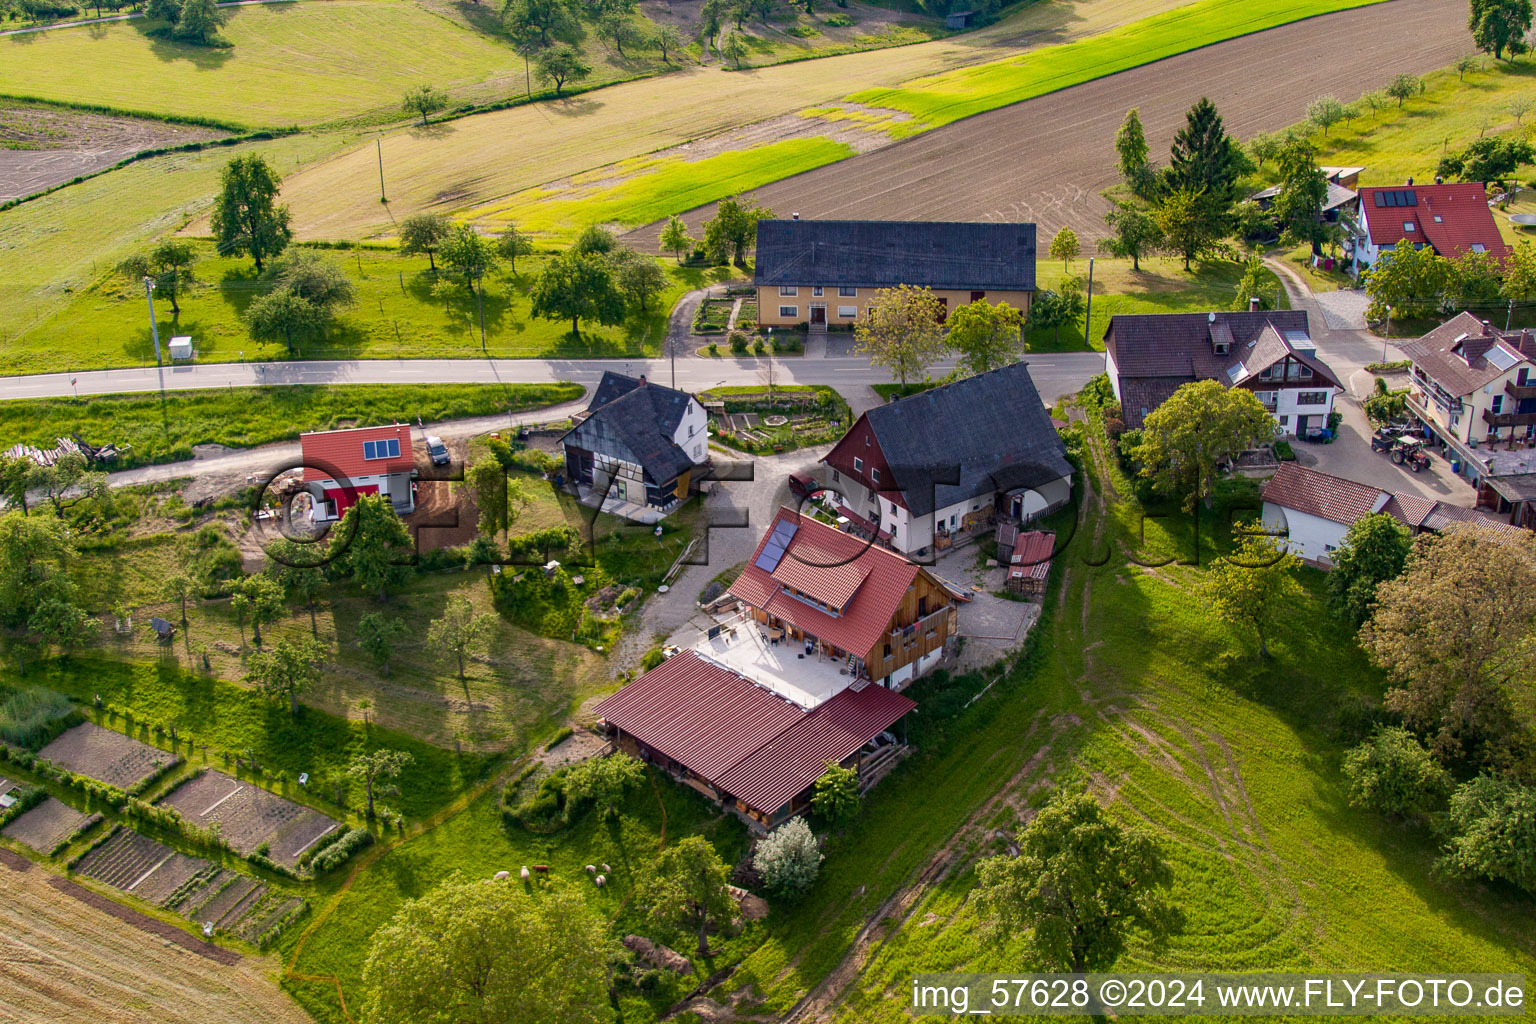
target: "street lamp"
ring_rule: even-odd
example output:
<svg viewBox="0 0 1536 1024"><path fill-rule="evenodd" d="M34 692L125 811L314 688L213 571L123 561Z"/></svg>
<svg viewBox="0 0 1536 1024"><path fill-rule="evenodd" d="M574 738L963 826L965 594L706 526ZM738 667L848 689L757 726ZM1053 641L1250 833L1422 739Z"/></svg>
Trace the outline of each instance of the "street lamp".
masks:
<svg viewBox="0 0 1536 1024"><path fill-rule="evenodd" d="M1392 305L1387 305L1386 310L1387 314L1385 331L1383 341L1383 346L1382 363L1388 362L1388 352L1387 347L1390 336L1390 332L1392 309Z"/></svg>
<svg viewBox="0 0 1536 1024"><path fill-rule="evenodd" d="M155 282L153 278L146 275L143 279L146 290L155 356L157 366L161 365L161 353L155 316L153 300L153 295L155 287Z"/></svg>

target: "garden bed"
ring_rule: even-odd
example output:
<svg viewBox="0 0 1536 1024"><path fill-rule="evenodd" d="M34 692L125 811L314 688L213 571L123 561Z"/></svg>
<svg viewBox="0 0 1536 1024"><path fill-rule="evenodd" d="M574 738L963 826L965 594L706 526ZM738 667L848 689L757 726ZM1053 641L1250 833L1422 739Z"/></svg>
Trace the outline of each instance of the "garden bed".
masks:
<svg viewBox="0 0 1536 1024"><path fill-rule="evenodd" d="M706 299L700 303L691 328L694 334L723 334L727 330L734 301L729 299Z"/></svg>
<svg viewBox="0 0 1536 1024"><path fill-rule="evenodd" d="M85 776L124 790L130 790L177 762L176 756L111 730L86 722L67 731L39 752L40 757L75 774Z"/></svg>
<svg viewBox="0 0 1536 1024"><path fill-rule="evenodd" d="M0 831L0 835L20 842L40 854L47 855L79 831L99 820L101 816L82 812L50 796L37 806L18 817Z"/></svg>
<svg viewBox="0 0 1536 1024"><path fill-rule="evenodd" d="M726 446L751 453L783 452L834 441L841 436L852 417L846 402L834 389L823 385L790 385L771 389L754 386L721 387L701 394L701 401L723 403L725 414L710 417L715 440Z"/></svg>
<svg viewBox="0 0 1536 1024"><path fill-rule="evenodd" d="M217 771L207 771L178 787L160 801L160 805L175 808L186 822L205 828L217 824L223 838L231 848L244 855L255 853L264 842L269 848L268 857L280 866L293 867L301 854L323 836L339 827L339 823L319 812Z"/></svg>

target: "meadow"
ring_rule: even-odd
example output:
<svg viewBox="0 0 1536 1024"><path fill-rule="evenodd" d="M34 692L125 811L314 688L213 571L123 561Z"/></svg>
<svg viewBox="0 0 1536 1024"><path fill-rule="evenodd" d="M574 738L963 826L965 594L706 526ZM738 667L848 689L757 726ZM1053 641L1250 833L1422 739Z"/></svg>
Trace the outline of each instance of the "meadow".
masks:
<svg viewBox="0 0 1536 1024"><path fill-rule="evenodd" d="M585 392L579 384L557 383L488 385L369 385L347 386L282 385L252 389L182 391L165 398L155 395L111 395L80 399L14 400L0 403L0 437L6 446L17 442L52 448L55 438L77 433L96 444L108 442L131 446L114 465L119 469L191 458L193 445L208 444L245 448L298 438L300 432L423 420L428 422L522 411L575 400Z"/></svg>
<svg viewBox="0 0 1536 1024"><path fill-rule="evenodd" d="M632 311L624 323L612 327L584 321L580 338L571 337L569 322L532 318L529 293L548 255L520 258L515 274L505 269L485 277L483 307L485 346L481 349L480 306L468 288L434 289L443 276L433 276L427 257L401 256L395 250L369 249L326 253L326 257L346 272L356 291L356 305L344 313L323 339L301 345L298 355L307 358L348 358L644 355L657 353L665 336L668 311L684 292L730 276L729 269L678 267L672 259L663 260L670 286L651 301L649 312ZM142 290L120 276L107 271L70 296L71 301L55 315L0 350L0 372L38 372L153 363L153 346ZM200 280L181 300L181 315L172 319L163 296L156 301L161 335L182 334L193 336L200 362L225 362L286 356L283 344L260 344L251 339L241 316L265 287L248 259L217 257L209 245L200 245L196 272Z"/></svg>

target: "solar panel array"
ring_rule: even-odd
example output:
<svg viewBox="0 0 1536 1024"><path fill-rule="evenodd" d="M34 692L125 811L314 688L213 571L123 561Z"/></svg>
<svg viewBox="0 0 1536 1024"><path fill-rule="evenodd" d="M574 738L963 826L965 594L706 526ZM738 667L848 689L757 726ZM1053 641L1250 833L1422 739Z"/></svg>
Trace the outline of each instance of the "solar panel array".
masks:
<svg viewBox="0 0 1536 1024"><path fill-rule="evenodd" d="M784 556L788 545L798 530L798 524L787 520L780 520L775 526L754 564L765 571L772 572L776 569Z"/></svg>
<svg viewBox="0 0 1536 1024"><path fill-rule="evenodd" d="M1407 189L1399 190L1379 190L1375 192L1375 206L1380 207L1414 207L1418 206L1415 191Z"/></svg>

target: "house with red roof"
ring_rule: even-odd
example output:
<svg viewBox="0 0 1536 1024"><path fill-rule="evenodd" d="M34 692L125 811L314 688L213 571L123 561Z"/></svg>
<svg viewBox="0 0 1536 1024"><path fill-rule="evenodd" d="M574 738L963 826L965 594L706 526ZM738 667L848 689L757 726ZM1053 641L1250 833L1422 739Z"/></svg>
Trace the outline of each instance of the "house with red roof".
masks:
<svg viewBox="0 0 1536 1024"><path fill-rule="evenodd" d="M303 483L314 499L312 518L317 522L339 521L362 494L377 494L389 497L397 513L403 516L414 511L414 458L409 424L393 425L303 433L300 438L304 466Z"/></svg>
<svg viewBox="0 0 1536 1024"><path fill-rule="evenodd" d="M1418 249L1428 246L1447 259L1468 252L1489 252L1502 259L1509 252L1488 205L1485 183L1475 182L1415 186L1411 178L1405 186L1362 188L1359 193L1358 230L1354 240L1353 255L1360 270L1375 264L1380 257L1402 243Z"/></svg>

